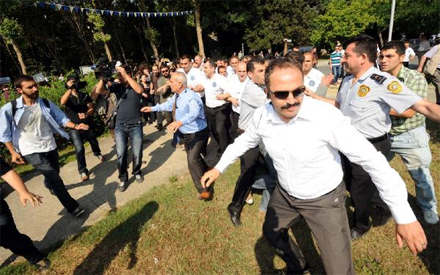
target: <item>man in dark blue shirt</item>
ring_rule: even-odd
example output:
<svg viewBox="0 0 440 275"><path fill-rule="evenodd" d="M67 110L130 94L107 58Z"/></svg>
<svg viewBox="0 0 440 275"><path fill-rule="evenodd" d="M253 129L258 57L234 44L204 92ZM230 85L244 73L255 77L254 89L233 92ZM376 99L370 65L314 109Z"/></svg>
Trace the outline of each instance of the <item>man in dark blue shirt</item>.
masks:
<svg viewBox="0 0 440 275"><path fill-rule="evenodd" d="M135 177L137 182L141 183L144 179L141 172L142 156L142 146L143 138L141 112L141 96L143 89L130 75L131 71L129 67L125 65L117 67L119 83L115 83L109 88L109 92L104 90L103 80L99 80L96 90L98 94L114 93L118 99L117 106L117 113L115 129L115 133L117 157L117 163L120 183L118 187L119 191L123 192L127 189L128 174L127 169L128 165L127 160L128 138L130 138L133 157L133 168L132 173Z"/></svg>

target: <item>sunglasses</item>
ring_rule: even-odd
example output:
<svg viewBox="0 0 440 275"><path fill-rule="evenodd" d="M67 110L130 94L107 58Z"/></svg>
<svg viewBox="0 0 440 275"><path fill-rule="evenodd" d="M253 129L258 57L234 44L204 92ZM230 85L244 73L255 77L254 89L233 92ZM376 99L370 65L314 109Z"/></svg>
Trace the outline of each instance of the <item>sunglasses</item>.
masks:
<svg viewBox="0 0 440 275"><path fill-rule="evenodd" d="M303 86L300 87L292 91L272 91L269 89L268 88L269 93L273 95L275 98L284 100L285 98L286 100L291 92L294 98L296 98L302 96L305 91L305 87Z"/></svg>
<svg viewBox="0 0 440 275"><path fill-rule="evenodd" d="M161 73L169 72L169 70L162 70Z"/></svg>

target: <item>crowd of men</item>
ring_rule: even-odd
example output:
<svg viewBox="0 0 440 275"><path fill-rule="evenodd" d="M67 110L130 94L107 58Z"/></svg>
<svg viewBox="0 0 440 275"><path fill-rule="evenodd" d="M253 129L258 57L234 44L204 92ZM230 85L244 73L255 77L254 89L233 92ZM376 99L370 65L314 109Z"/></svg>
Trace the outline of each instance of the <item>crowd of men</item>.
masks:
<svg viewBox="0 0 440 275"><path fill-rule="evenodd" d="M96 112L93 100L113 98L113 108L106 124L112 129L116 147L119 191L124 192L128 186L128 144L130 140L133 159L132 174L137 182L142 183L143 124L155 124L159 132L165 127L173 134L173 147L182 144L186 152L188 168L199 200L210 201L214 193L214 182L233 161L240 157L240 172L233 195L227 208L232 224L241 225L241 214L252 188L264 190L259 211L266 213L263 229L264 234L286 262L288 274L305 273L309 267L299 248L289 237L288 230L298 218L304 217L317 239L327 274L350 274L354 272L351 253L351 242L364 236L372 227L370 220L373 212L377 213L373 226L384 226L392 216L397 224L397 237L400 247L405 240L414 254L426 249L428 241L407 200L407 191L402 179L387 163L396 153L402 157L415 183L417 200L426 223L435 225L439 221L433 180L429 168L431 157L425 123L425 117L440 123L440 105L427 101L427 80L438 84L440 48L435 46L421 57L437 63L435 72L426 77L422 74L405 66L407 47L404 43L392 41L385 44L380 52L377 69L377 42L369 36L361 35L336 46L329 59L333 74L325 75L316 68L316 52L287 52L283 58L278 56L232 57L215 61L198 55L192 59L186 55L181 56L175 68L165 62L151 66L142 63L134 73L128 65L118 66L116 79L100 79L90 96L81 91L81 83L76 76L67 78L66 91L59 102L66 107L66 115L52 102L39 96L38 87L31 76L19 76L14 81L14 87L21 96L0 110L0 139L10 152L13 163L23 164L25 159L44 175L44 184L58 199L72 216L78 217L85 212L69 194L59 174L60 169L54 134L71 139L75 147L80 179L84 181L89 179L83 143L89 141L95 157L104 162L90 117ZM342 67L346 76L342 78L336 100L326 98L327 87L338 83ZM345 206L346 189L349 193L355 210L350 229ZM26 258L33 264L45 258L28 243L19 242L35 256ZM25 255L16 240L2 245L21 255ZM215 156L216 167L209 169L205 159L208 154ZM209 152L206 147L210 138L217 144L215 152ZM27 200L40 202L39 197L24 190ZM10 221L5 224L18 233L9 211ZM5 174L12 170L2 161L1 171ZM436 85L437 103L439 98Z"/></svg>

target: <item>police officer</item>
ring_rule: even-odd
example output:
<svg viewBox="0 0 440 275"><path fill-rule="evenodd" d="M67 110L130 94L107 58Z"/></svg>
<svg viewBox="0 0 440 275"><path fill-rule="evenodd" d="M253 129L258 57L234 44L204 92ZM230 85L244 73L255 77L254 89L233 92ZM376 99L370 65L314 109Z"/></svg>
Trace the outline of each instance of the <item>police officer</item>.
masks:
<svg viewBox="0 0 440 275"><path fill-rule="evenodd" d="M423 99L411 91L396 78L380 71L374 67L377 55L376 41L368 35L361 35L345 42L346 49L343 59L347 73L351 74L343 79L337 97L335 101L324 99L333 104L341 110L343 114L351 119L351 124L381 152L387 157L390 149L390 142L388 134L391 128L391 120L389 116L391 108L402 114L409 107L433 120L440 121L440 106ZM372 200L379 213L376 225L382 225L386 223L390 216L389 210L384 203L377 195L377 189L373 184L370 176L359 166L344 156L342 156L344 167L344 180L351 195L352 203L355 208L353 226L350 232L353 240L360 238L370 229L371 225L369 219L372 206ZM320 98L314 94L307 93L313 97Z"/></svg>

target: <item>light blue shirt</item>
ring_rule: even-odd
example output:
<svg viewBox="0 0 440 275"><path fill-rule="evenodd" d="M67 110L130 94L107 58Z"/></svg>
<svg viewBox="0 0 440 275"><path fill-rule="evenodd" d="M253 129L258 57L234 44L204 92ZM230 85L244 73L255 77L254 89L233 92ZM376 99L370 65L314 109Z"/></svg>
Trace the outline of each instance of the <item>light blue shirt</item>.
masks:
<svg viewBox="0 0 440 275"><path fill-rule="evenodd" d="M23 98L22 96L17 99L16 112L14 118L12 118L12 104L8 103L0 109L0 142L4 143L8 142L12 142L15 149L19 152L17 130L16 126L19 122L24 112ZM50 126L53 134L60 134L63 138L69 139L69 135L61 128L61 126L65 127L66 124L70 121L57 105L50 101L49 102L50 107L46 106L41 98L38 98L36 104L39 104L42 114Z"/></svg>
<svg viewBox="0 0 440 275"><path fill-rule="evenodd" d="M159 111L167 111L172 112L174 103L176 102L175 117L176 121L181 121L182 125L178 130L183 134L188 134L195 133L204 129L208 126L205 118L204 107L199 95L187 88L179 94L176 101L177 94L175 94L164 103L153 106L151 109L156 112Z"/></svg>

